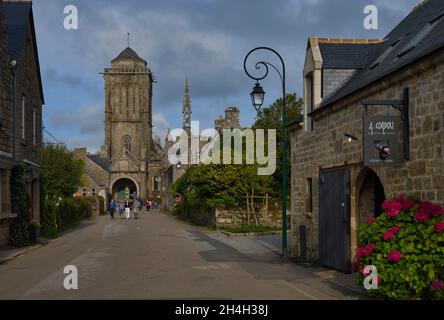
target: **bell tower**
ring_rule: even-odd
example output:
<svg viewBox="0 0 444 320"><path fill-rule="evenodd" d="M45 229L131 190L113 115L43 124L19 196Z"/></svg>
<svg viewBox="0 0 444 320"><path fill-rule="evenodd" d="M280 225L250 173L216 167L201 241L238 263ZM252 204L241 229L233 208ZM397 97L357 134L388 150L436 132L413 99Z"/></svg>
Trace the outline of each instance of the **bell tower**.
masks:
<svg viewBox="0 0 444 320"><path fill-rule="evenodd" d="M136 185L136 187L123 185L121 187L137 189L140 197L145 198L148 194L148 170L152 140L152 95L153 75L147 66L147 62L138 56L136 52L128 46L111 62L111 68L105 68L103 75L105 82L105 143L101 154L110 160L110 190L116 182L123 179Z"/></svg>

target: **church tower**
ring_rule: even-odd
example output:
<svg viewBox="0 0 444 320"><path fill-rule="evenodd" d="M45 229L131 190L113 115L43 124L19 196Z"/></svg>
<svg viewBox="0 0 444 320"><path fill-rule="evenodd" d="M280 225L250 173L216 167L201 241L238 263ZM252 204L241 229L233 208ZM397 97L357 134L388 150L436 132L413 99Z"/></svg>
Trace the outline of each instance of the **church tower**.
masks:
<svg viewBox="0 0 444 320"><path fill-rule="evenodd" d="M183 103L183 129L190 129L191 127L191 103L189 91L188 79L186 79L185 87L185 91Z"/></svg>
<svg viewBox="0 0 444 320"><path fill-rule="evenodd" d="M145 61L131 48L127 46L111 63L111 68L106 68L103 73L105 82L105 143L102 149L102 155L110 161L110 190L113 195L118 194L122 197L124 189L126 197L136 195L142 198L147 198L150 194L151 178L149 172L151 151L153 142L152 137L152 94L153 76Z"/></svg>

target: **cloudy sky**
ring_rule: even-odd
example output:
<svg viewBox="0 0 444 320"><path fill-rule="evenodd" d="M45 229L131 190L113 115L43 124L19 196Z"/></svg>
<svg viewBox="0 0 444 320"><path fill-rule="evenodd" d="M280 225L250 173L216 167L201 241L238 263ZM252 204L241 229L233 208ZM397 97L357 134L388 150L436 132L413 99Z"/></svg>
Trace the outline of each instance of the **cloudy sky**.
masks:
<svg viewBox="0 0 444 320"><path fill-rule="evenodd" d="M182 0L93 0L34 0L34 13L46 104L44 108L44 126L59 140L65 142L71 147L86 146L90 152L95 152L103 142L104 81L100 73L127 46L127 33L131 33L131 47L146 61L156 77L153 106L154 130L163 139L167 128L181 127L181 112L185 77L189 79L194 120L200 120L202 128L212 127L215 118L223 113L226 106L238 106L241 111L241 125L250 125L255 117L249 96L253 83L243 72L243 60L246 53L255 46L269 46L280 52L287 65L287 90L301 95L302 88L301 73L308 36L359 38L383 38L411 9L419 0ZM376 4L379 14L379 30L366 30L363 25L364 16L363 9L368 4ZM63 24L65 16L63 12L66 5L76 5L79 16L79 30L65 30ZM262 82L267 94L265 104L271 104L279 95L279 85L276 77L272 75ZM266 56L271 62L275 62L274 58Z"/></svg>

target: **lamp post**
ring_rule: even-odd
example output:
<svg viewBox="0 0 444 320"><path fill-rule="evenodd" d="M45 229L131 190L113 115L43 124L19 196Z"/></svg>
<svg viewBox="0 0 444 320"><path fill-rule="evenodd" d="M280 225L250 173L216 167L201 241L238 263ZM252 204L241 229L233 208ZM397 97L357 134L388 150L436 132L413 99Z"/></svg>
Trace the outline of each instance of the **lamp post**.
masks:
<svg viewBox="0 0 444 320"><path fill-rule="evenodd" d="M282 252L283 256L287 256L287 230L286 199L286 157L286 143L287 139L286 134L286 77L285 64L280 54L272 48L266 47L258 47L251 50L246 56L244 62L244 69L248 77L256 81L256 83L251 93L251 97L253 106L256 110L259 113L264 101L265 92L261 86L259 81L265 79L268 75L270 67L274 69L280 77L282 90L282 103L283 105L281 118L282 124L282 199ZM278 57L282 65L282 70L280 70L272 64L266 61L260 61L255 64L255 69L260 70L263 66L265 70L264 75L256 77L249 73L247 69L247 61L251 54L257 51L262 51L270 51L271 52Z"/></svg>

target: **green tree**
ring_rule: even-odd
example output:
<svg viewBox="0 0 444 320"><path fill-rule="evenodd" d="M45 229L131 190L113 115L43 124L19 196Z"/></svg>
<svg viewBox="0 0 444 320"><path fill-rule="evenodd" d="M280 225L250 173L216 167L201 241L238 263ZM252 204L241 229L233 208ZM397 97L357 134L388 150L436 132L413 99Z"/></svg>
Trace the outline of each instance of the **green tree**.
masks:
<svg viewBox="0 0 444 320"><path fill-rule="evenodd" d="M280 197L280 190L282 190L282 141L282 118L283 100L281 98L276 100L273 104L268 107L262 109L258 115L255 122L252 127L255 129L276 129L277 149L276 170L273 175L272 184L272 195L277 198ZM286 122L288 124L300 117L303 104L302 98L297 97L297 93L292 93L286 95ZM291 180L291 164L290 151L288 147L289 143L288 135L287 138L287 196L290 192Z"/></svg>
<svg viewBox="0 0 444 320"><path fill-rule="evenodd" d="M71 197L78 187L82 185L82 176L84 173L84 164L82 160L74 160L73 153L63 145L46 144L43 149L43 165L42 182L45 196L49 198L60 197Z"/></svg>

